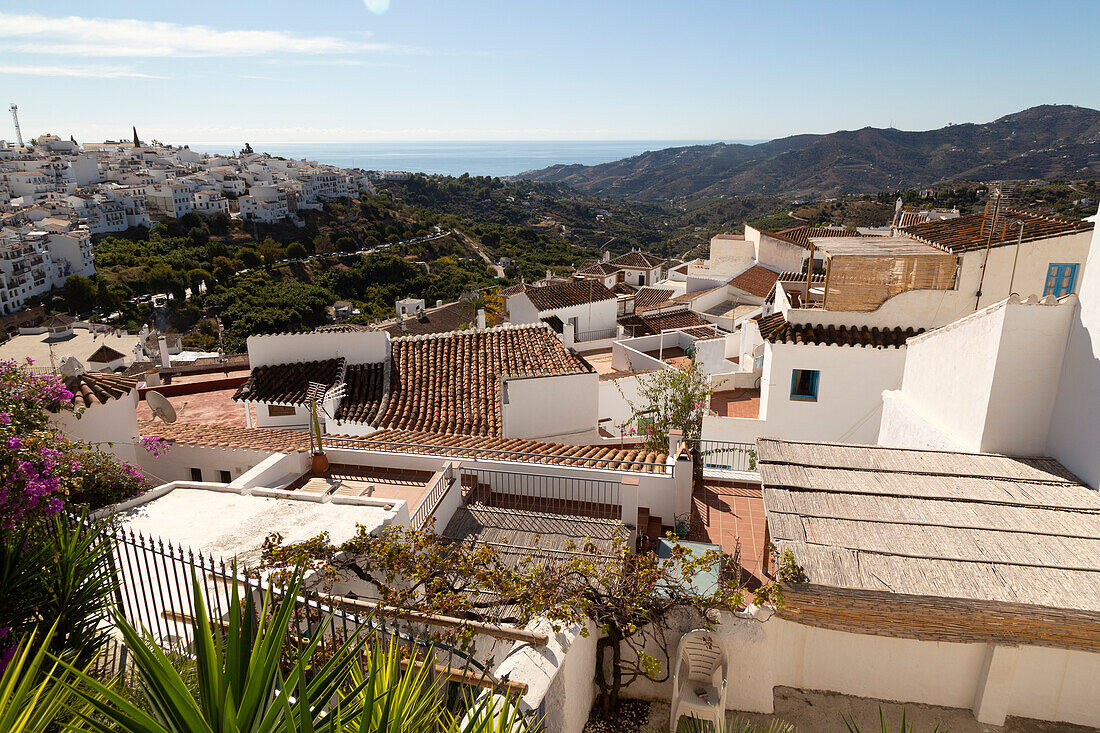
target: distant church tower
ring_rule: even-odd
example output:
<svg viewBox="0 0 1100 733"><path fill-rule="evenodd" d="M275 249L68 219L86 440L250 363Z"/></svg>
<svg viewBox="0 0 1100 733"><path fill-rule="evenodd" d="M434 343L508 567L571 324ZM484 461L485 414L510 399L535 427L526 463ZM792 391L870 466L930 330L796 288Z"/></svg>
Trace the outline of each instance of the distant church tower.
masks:
<svg viewBox="0 0 1100 733"><path fill-rule="evenodd" d="M133 147L137 148L142 146L139 140L135 125L133 128Z"/></svg>

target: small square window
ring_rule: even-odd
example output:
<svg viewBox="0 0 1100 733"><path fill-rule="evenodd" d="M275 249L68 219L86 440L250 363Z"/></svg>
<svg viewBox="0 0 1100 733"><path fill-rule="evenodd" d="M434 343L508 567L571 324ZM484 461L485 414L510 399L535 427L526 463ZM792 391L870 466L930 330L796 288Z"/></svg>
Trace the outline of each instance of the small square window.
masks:
<svg viewBox="0 0 1100 733"><path fill-rule="evenodd" d="M219 470L219 481L226 484L231 483L232 479L231 472L227 470Z"/></svg>
<svg viewBox="0 0 1100 733"><path fill-rule="evenodd" d="M817 401L819 372L818 370L806 370L796 369L792 371L791 396L791 400L812 401Z"/></svg>
<svg viewBox="0 0 1100 733"><path fill-rule="evenodd" d="M1078 263L1051 263L1049 267L1044 289L1044 296L1053 294L1057 298L1074 292Z"/></svg>
<svg viewBox="0 0 1100 733"><path fill-rule="evenodd" d="M190 468L191 481L202 482L202 473L201 468L194 467Z"/></svg>

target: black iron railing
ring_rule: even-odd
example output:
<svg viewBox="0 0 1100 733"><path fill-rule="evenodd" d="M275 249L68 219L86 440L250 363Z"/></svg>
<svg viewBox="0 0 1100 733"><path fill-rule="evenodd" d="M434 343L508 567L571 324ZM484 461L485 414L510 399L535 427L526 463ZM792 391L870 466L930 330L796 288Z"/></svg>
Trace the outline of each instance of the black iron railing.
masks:
<svg viewBox="0 0 1100 733"><path fill-rule="evenodd" d="M755 445L750 443L741 443L711 440L692 440L688 441L695 452L699 455L703 468L745 472L753 472L757 470Z"/></svg>
<svg viewBox="0 0 1100 733"><path fill-rule="evenodd" d="M460 473L464 504L479 503L496 507L515 510L622 520L622 506L620 500L620 486L618 482L466 468L461 468Z"/></svg>

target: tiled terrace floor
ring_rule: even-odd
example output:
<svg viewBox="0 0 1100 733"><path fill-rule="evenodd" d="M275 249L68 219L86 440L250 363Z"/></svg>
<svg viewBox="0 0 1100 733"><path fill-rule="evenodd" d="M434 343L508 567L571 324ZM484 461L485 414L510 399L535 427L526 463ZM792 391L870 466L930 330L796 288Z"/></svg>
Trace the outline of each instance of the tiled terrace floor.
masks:
<svg viewBox="0 0 1100 733"><path fill-rule="evenodd" d="M758 581L764 580L762 571L765 554L765 528L766 524L761 487L709 479L704 479L702 487L692 494L691 539L720 545L726 554L733 555L740 540L742 567ZM750 588L760 584L746 578Z"/></svg>
<svg viewBox="0 0 1100 733"><path fill-rule="evenodd" d="M224 426L245 427L245 405L233 402L232 397L236 391L236 387L227 389L185 395L171 396L167 398L176 410L179 423ZM142 399L137 406L137 420L142 421L151 419L152 415L147 402ZM250 405L248 409L252 410L254 425L256 417L255 407Z"/></svg>
<svg viewBox="0 0 1100 733"><path fill-rule="evenodd" d="M426 471L405 471L393 469L333 464L327 475L318 475L309 471L287 487L288 490L339 496L367 496L373 498L407 502L410 514L416 511L427 492L427 486L433 474Z"/></svg>
<svg viewBox="0 0 1100 733"><path fill-rule="evenodd" d="M759 418L759 410L760 394L759 390L739 389L734 389L712 393L710 408L719 415L726 417Z"/></svg>

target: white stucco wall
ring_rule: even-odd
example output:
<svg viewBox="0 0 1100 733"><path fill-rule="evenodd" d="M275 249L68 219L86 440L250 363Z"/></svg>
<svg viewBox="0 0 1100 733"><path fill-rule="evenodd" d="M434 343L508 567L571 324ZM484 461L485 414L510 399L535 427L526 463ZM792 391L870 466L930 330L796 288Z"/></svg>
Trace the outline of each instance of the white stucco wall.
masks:
<svg viewBox="0 0 1100 733"><path fill-rule="evenodd" d="M265 451L173 444L168 452L156 458L145 451L139 451L138 462L146 473L156 482L191 481L190 467L202 469L202 480L206 482L220 482L219 471L225 470L230 472L232 480L237 478L272 455L272 451Z"/></svg>
<svg viewBox="0 0 1100 733"><path fill-rule="evenodd" d="M250 336L246 342L251 367L302 361L303 359L320 360L344 357L349 364L378 363L390 358L389 333L385 331L356 331L331 333L298 333Z"/></svg>
<svg viewBox="0 0 1100 733"><path fill-rule="evenodd" d="M724 238L716 236L711 238L708 262L710 274L732 276L742 271L753 264L756 258L755 243L746 238L738 240Z"/></svg>
<svg viewBox="0 0 1100 733"><path fill-rule="evenodd" d="M1018 258L1016 245L991 248L984 278L981 285L982 295L977 307L985 307L1016 293L1025 298L1030 295L1043 296L1049 265L1053 263L1080 263L1076 279L1079 288L1082 283L1092 232L1081 232L1069 235L1021 243ZM971 299L971 310L981 277L981 266L985 256L985 250L977 250L961 255L958 291Z"/></svg>
<svg viewBox="0 0 1100 733"><path fill-rule="evenodd" d="M537 323L539 320L538 315L538 311L525 293L520 293L509 297L506 301L506 306L507 318L510 323L517 324L524 324Z"/></svg>
<svg viewBox="0 0 1100 733"><path fill-rule="evenodd" d="M569 307L553 309L539 312L536 321L551 315L556 315L563 323L568 323L571 319L576 318L575 334L582 334L593 331L599 331L617 328L617 299L609 299Z"/></svg>
<svg viewBox="0 0 1100 733"><path fill-rule="evenodd" d="M1099 224L1094 232L1084 272L1078 275L1079 305L1071 321L1059 386L1049 430L1047 450L1078 476L1095 488L1100 487L1100 452L1096 448L1097 417L1100 413L1100 214L1091 218Z"/></svg>
<svg viewBox="0 0 1100 733"><path fill-rule="evenodd" d="M880 443L894 447L933 448L955 447L964 450L1034 455L1045 451L1069 324L1075 309L1076 296L1069 296L1057 304L1039 304L1034 296L1025 303L1014 297L909 340L902 389L887 396L888 406L883 413Z"/></svg>
<svg viewBox="0 0 1100 733"><path fill-rule="evenodd" d="M552 439L567 442L568 436L589 437L596 430L599 408L599 375L593 372L583 374L506 378L502 388L502 431L505 438Z"/></svg>
<svg viewBox="0 0 1100 733"><path fill-rule="evenodd" d="M136 416L138 401L138 390L134 389L126 396L101 404L97 403L83 410L78 417L75 413L63 412L51 416L51 420L58 426L62 433L73 440L96 444L103 450L111 453L121 460L134 464L145 451L137 444L138 428Z"/></svg>
<svg viewBox="0 0 1100 733"><path fill-rule="evenodd" d="M811 440L859 443L875 443L881 417L882 391L900 387L906 356L906 348L878 348L777 343L766 345L761 390L760 414L767 425L761 434L791 440ZM790 394L793 369L817 369L819 373L817 401L792 400Z"/></svg>
<svg viewBox="0 0 1100 733"><path fill-rule="evenodd" d="M746 225L746 238L754 241L756 248L756 258L758 262L781 272L785 271L800 272L804 261L808 254L808 250L785 241L772 237Z"/></svg>

